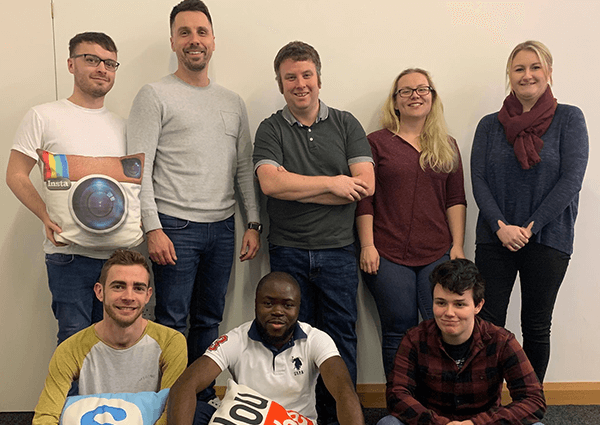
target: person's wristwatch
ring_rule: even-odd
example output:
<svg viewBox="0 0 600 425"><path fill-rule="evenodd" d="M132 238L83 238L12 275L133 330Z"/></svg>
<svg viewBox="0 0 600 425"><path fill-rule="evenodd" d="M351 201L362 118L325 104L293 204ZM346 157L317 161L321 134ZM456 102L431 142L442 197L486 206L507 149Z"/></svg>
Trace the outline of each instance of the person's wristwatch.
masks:
<svg viewBox="0 0 600 425"><path fill-rule="evenodd" d="M249 223L248 224L248 229L252 229L258 231L260 235L262 232L262 224L260 223L255 222L251 222Z"/></svg>

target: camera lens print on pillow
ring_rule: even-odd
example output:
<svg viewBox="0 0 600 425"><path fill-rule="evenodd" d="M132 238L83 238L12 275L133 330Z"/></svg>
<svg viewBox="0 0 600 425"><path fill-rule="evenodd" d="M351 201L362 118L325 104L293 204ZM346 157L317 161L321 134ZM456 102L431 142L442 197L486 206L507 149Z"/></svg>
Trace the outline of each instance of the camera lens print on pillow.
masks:
<svg viewBox="0 0 600 425"><path fill-rule="evenodd" d="M44 182L45 200L50 218L61 227L62 232L55 235L57 241L86 247L107 249L128 248L141 244L143 237L141 225L141 211L139 198L144 160L144 153L119 157L92 157L73 155L54 154L47 151L37 150L42 163L42 174Z"/></svg>

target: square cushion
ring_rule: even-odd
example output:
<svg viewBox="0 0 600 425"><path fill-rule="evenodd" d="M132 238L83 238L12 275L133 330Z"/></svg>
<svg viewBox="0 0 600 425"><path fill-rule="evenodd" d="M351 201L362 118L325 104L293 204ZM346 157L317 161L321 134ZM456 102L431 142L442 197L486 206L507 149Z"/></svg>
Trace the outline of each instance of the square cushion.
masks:
<svg viewBox="0 0 600 425"><path fill-rule="evenodd" d="M276 402L265 397L248 387L243 385L239 385L230 379L228 383L226 394L217 410L208 425L224 424L230 425L316 425L314 422L297 412L291 410L287 410L282 406Z"/></svg>
<svg viewBox="0 0 600 425"><path fill-rule="evenodd" d="M102 424L153 425L163 413L167 400L169 389L164 389L159 392L121 393L112 394L108 393L67 397L61 416L59 425L93 425Z"/></svg>
<svg viewBox="0 0 600 425"><path fill-rule="evenodd" d="M83 247L107 250L119 248L129 248L139 245L143 240L143 231L141 227L141 210L139 197L144 163L144 153L119 157L95 157L55 154L39 149L37 153L42 163L42 171L44 198L49 216L63 231L59 234L55 234L55 239L59 242L79 245Z"/></svg>

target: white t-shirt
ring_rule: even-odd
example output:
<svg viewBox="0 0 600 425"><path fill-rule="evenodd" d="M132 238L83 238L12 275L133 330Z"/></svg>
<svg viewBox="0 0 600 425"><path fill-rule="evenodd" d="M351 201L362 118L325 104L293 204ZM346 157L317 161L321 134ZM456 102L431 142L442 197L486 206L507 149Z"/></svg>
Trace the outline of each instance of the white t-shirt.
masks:
<svg viewBox="0 0 600 425"><path fill-rule="evenodd" d="M96 109L87 109L74 104L66 99L36 106L30 109L26 114L17 130L12 148L36 160L41 168L42 164L35 149L43 149L52 153L93 156L122 156L126 154L126 131L125 120L104 108ZM87 257L104 259L109 257L112 251L93 250L72 244L65 247L57 247L45 238L44 245L44 251L49 254L56 253L83 255Z"/></svg>
<svg viewBox="0 0 600 425"><path fill-rule="evenodd" d="M249 332L253 322L247 322L215 340L204 354L214 360L222 370L228 369L236 382L249 387L280 404L286 409L296 411L309 418L316 421L317 416L315 404L315 388L321 364L328 359L339 354L334 342L329 335L305 323L298 322L301 331L295 333L292 346L280 352L276 355L261 342L256 332Z"/></svg>

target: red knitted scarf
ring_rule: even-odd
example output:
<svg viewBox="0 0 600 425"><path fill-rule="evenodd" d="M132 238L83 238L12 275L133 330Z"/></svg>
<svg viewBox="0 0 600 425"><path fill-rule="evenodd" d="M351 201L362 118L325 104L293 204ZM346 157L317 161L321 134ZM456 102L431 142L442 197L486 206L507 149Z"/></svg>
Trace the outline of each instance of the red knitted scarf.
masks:
<svg viewBox="0 0 600 425"><path fill-rule="evenodd" d="M553 96L550 86L547 89L529 112L523 113L523 106L513 92L504 100L503 106L498 115L498 119L504 127L506 136L509 143L513 146L515 154L522 168L526 170L529 169L541 161L539 154L543 147L543 142L541 138L548 129L552 121L557 105L557 101Z"/></svg>

